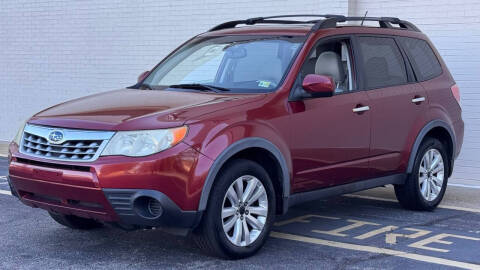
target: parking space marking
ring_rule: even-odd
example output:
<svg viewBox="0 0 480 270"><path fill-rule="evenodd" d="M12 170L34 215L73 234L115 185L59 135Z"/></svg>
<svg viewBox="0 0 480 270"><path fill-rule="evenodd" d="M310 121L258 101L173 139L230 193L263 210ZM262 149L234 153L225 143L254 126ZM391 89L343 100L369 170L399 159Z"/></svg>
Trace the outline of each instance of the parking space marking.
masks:
<svg viewBox="0 0 480 270"><path fill-rule="evenodd" d="M442 265L467 269L473 269L480 270L480 265L451 260L447 259L439 258L431 256L423 255L400 251L395 250L364 245L359 245L355 244L332 241L292 234L277 232L273 231L270 235L271 237L288 240L296 241L313 244L358 251L368 252L372 253L381 254L399 257L430 263L438 264Z"/></svg>
<svg viewBox="0 0 480 270"><path fill-rule="evenodd" d="M334 236L346 237L349 234L344 234L343 232L347 231L361 227L365 225L369 225L378 226L381 224L370 222L362 221L350 219L346 221L353 224L348 225L335 229L327 231L317 230L312 230L313 232L323 234Z"/></svg>
<svg viewBox="0 0 480 270"><path fill-rule="evenodd" d="M404 228L404 230L416 232L412 234L411 234L389 233L395 230L399 229L399 227L397 226L389 225L376 230L371 231L358 236L354 237L355 239L364 240L385 233L385 242L392 245L397 244L397 238L401 237L410 239L414 239L425 236L426 235L430 233L431 233L431 231L413 228Z"/></svg>
<svg viewBox="0 0 480 270"><path fill-rule="evenodd" d="M320 218L334 220L338 220L341 218L320 215L308 214L310 215L305 215L290 219L278 222L277 222L273 225L278 226L283 226L288 224L297 222L300 223L310 223L309 217L310 219L311 217Z"/></svg>
<svg viewBox="0 0 480 270"><path fill-rule="evenodd" d="M2 190L0 190L0 194L7 195L12 195L10 191Z"/></svg>
<svg viewBox="0 0 480 270"><path fill-rule="evenodd" d="M475 185L471 185L459 184L449 183L448 186L463 187L467 188L480 189L480 186Z"/></svg>
<svg viewBox="0 0 480 270"><path fill-rule="evenodd" d="M425 245L433 243L451 245L452 243L453 242L442 240L448 237L455 238L471 240L476 241L480 241L480 238L471 237L459 235L454 235L450 234L442 233L414 243L409 245L411 247L422 249L439 252L443 252L445 253L450 251L450 250L435 248L429 247Z"/></svg>
<svg viewBox="0 0 480 270"><path fill-rule="evenodd" d="M6 176L0 176L0 185L4 185L3 184L7 185L8 188L8 183L6 182L7 180ZM7 195L12 195L10 191L8 190L4 190L0 189L0 194Z"/></svg>
<svg viewBox="0 0 480 270"><path fill-rule="evenodd" d="M431 231L413 228L404 228L404 230L411 231L415 232L416 233L409 234L391 233L387 233L386 236L386 243L391 244L396 244L397 242L397 238L401 237L410 239L414 239L425 236L426 235L430 233L431 233Z"/></svg>
<svg viewBox="0 0 480 270"><path fill-rule="evenodd" d="M394 199L382 198L378 197L368 196L353 194L344 194L346 195L342 195L342 196L350 198L355 198L373 200L391 202L395 202L397 203L398 201ZM439 208L462 211L476 213L480 213L480 209L471 208L455 206L443 205L439 205L438 208Z"/></svg>

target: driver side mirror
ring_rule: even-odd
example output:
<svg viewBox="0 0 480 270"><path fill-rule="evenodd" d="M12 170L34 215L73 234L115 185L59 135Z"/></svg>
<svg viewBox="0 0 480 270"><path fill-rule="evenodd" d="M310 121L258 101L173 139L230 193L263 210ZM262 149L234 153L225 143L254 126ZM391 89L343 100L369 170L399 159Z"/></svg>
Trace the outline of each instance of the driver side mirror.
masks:
<svg viewBox="0 0 480 270"><path fill-rule="evenodd" d="M145 71L139 75L137 79L137 81L138 83L144 80L150 73L150 71Z"/></svg>
<svg viewBox="0 0 480 270"><path fill-rule="evenodd" d="M302 86L305 91L309 93L314 97L328 97L333 96L335 89L335 84L332 77L323 75L313 74L309 74L303 79Z"/></svg>

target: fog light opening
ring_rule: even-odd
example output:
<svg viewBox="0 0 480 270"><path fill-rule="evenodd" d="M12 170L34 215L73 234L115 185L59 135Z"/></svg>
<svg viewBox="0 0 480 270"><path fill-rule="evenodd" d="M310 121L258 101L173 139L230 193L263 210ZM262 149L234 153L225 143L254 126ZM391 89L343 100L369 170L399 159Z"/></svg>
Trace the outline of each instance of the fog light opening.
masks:
<svg viewBox="0 0 480 270"><path fill-rule="evenodd" d="M137 198L134 202L134 211L140 216L144 218L151 219L155 219L161 216L163 212L163 209L160 202L156 199L151 197L146 196L142 196Z"/></svg>

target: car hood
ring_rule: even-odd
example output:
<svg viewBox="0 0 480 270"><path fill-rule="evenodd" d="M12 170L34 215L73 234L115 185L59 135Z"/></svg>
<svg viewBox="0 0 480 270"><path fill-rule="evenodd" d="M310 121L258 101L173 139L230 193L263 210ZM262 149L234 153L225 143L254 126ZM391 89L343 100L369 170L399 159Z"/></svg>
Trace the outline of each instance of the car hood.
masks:
<svg viewBox="0 0 480 270"><path fill-rule="evenodd" d="M222 94L199 92L189 92L154 90L121 89L93 95L65 102L49 108L33 116L28 122L34 124L70 128L101 130L131 130L167 128L183 125L186 121L193 120L197 117L216 111L226 109L262 98L263 94Z"/></svg>

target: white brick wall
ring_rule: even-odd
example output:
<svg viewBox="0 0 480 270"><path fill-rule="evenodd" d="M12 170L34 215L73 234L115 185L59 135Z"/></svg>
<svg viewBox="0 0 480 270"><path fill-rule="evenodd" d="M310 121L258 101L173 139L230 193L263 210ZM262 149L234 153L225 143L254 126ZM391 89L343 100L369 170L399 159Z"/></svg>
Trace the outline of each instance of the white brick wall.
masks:
<svg viewBox="0 0 480 270"><path fill-rule="evenodd" d="M392 16L408 20L416 24L421 30L427 34L441 54L460 88L463 111L463 116L466 126L464 144L461 155L455 165L453 180L474 183L480 181L480 123L480 4L480 0L405 0L401 1L383 0L350 0L349 15L364 15L368 9L368 16Z"/></svg>
<svg viewBox="0 0 480 270"><path fill-rule="evenodd" d="M134 84L138 75L142 72L151 68L173 49L189 38L227 20L277 14L308 13L325 11L343 14L347 12L348 0L306 0L302 1L280 0L209 0L154 0L132 1L111 0L99 1L33 0L0 0L0 109L0 140L10 140L23 120L42 109L65 100L101 91L114 89Z"/></svg>
<svg viewBox="0 0 480 270"><path fill-rule="evenodd" d="M461 88L464 116L467 126L463 153L456 167L456 178L467 179L480 179L480 155L475 154L480 148L480 93L476 91L480 81L480 0L405 0L401 1L379 0L226 0L151 0L135 1L107 0L103 1L29 0L0 0L0 128L0 140L10 140L22 121L37 111L65 100L101 91L123 87L134 83L139 73L152 67L166 54L188 38L226 20L278 14L307 13L331 13L361 15L368 9L368 16L396 16L412 21L428 34L440 51Z"/></svg>

